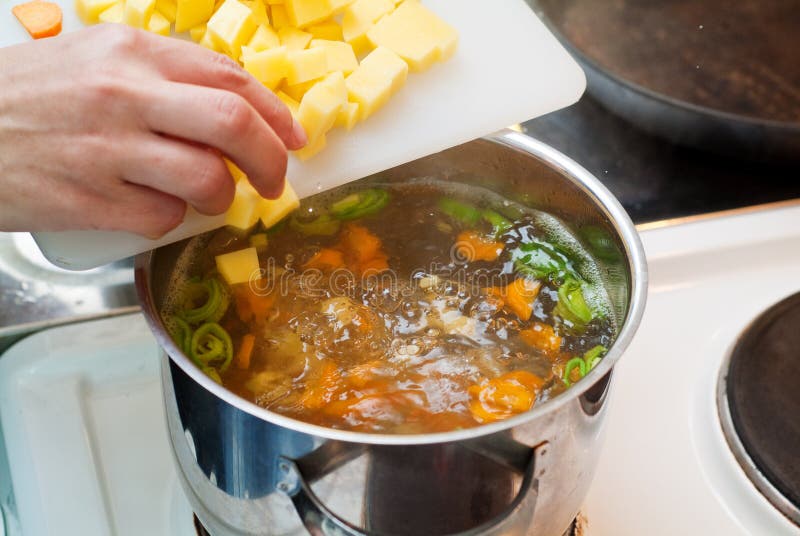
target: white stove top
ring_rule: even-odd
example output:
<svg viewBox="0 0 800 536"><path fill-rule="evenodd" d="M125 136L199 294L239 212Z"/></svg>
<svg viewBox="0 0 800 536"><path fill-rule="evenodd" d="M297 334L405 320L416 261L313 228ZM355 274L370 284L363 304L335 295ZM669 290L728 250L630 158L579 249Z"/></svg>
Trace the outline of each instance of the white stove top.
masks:
<svg viewBox="0 0 800 536"><path fill-rule="evenodd" d="M800 530L772 507L746 478L724 441L716 412L716 382L720 365L741 330L765 308L800 289L800 207L788 207L649 230L642 234L650 265L650 295L642 326L618 368L599 467L584 508L588 536L666 535L800 535ZM140 316L135 315L52 329L23 340L0 359L0 418L11 475L5 473L2 434L0 438L0 505L6 517L8 536L71 535L189 536L195 534L190 509L177 484L167 443L159 383L157 347Z"/></svg>

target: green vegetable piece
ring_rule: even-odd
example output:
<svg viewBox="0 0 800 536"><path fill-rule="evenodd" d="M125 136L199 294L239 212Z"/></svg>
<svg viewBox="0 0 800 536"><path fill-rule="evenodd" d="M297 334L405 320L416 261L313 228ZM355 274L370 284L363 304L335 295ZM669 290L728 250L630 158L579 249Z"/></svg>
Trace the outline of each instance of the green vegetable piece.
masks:
<svg viewBox="0 0 800 536"><path fill-rule="evenodd" d="M484 210L482 213L482 218L493 226L495 236L499 236L503 234L513 226L512 222L500 214L492 210Z"/></svg>
<svg viewBox="0 0 800 536"><path fill-rule="evenodd" d="M177 346L184 354L188 354L192 335L192 330L188 323L179 317L174 315L164 316L164 324L168 333Z"/></svg>
<svg viewBox="0 0 800 536"><path fill-rule="evenodd" d="M214 381L221 386L223 382L219 373L216 368L210 367L202 367L202 371Z"/></svg>
<svg viewBox="0 0 800 536"><path fill-rule="evenodd" d="M298 213L295 213L290 220L290 227L296 231L307 236L330 236L337 233L341 225L340 220L332 218L328 213L323 213L316 217L310 220L306 219Z"/></svg>
<svg viewBox="0 0 800 536"><path fill-rule="evenodd" d="M332 204L329 209L330 213L336 218L340 220L348 220L357 219L377 213L387 205L389 201L389 194L386 190L378 189L368 189L351 194Z"/></svg>
<svg viewBox="0 0 800 536"><path fill-rule="evenodd" d="M444 213L463 225L470 226L476 225L480 220L482 216L482 212L474 206L461 202L451 198L443 197L438 202L439 207Z"/></svg>
<svg viewBox="0 0 800 536"><path fill-rule="evenodd" d="M593 319L593 314L585 301L582 290L582 285L578 280L570 278L565 281L558 289L558 295L559 301L554 310L554 312L563 319L568 321L580 328Z"/></svg>
<svg viewBox="0 0 800 536"><path fill-rule="evenodd" d="M226 330L216 323L209 322L202 325L197 329L192 337L190 347L190 358L202 369L209 367L214 363L220 372L224 372L230 364L233 356L233 345L230 337Z"/></svg>
<svg viewBox="0 0 800 536"><path fill-rule="evenodd" d="M184 310L179 313L180 317L188 323L194 325L204 322L216 322L223 317L229 306L229 297L227 292L220 282L215 278L211 278L204 281L190 280L184 289L183 294Z"/></svg>
<svg viewBox="0 0 800 536"><path fill-rule="evenodd" d="M512 251L512 257L515 261L515 270L537 279L558 282L566 278L579 279L578 275L570 266L570 258L554 246L548 243L536 241L522 243L518 248Z"/></svg>
<svg viewBox="0 0 800 536"><path fill-rule="evenodd" d="M593 369L601 360L603 355L607 352L607 348L601 345L597 345L589 350L584 354L583 358L588 370Z"/></svg>
<svg viewBox="0 0 800 536"><path fill-rule="evenodd" d="M269 242L268 235L265 233L259 233L249 236L249 242L250 246L255 247L258 252L261 252L267 249Z"/></svg>
<svg viewBox="0 0 800 536"><path fill-rule="evenodd" d="M565 366L564 371L563 381L568 388L572 383L570 379L572 371L577 368L578 368L581 379L586 375L587 371L586 364L582 357L575 357L567 362Z"/></svg>
<svg viewBox="0 0 800 536"><path fill-rule="evenodd" d="M579 233L583 238L589 251L596 257L603 260L611 262L618 261L621 257L621 253L616 243L610 234L604 229L597 226L589 225L582 228Z"/></svg>

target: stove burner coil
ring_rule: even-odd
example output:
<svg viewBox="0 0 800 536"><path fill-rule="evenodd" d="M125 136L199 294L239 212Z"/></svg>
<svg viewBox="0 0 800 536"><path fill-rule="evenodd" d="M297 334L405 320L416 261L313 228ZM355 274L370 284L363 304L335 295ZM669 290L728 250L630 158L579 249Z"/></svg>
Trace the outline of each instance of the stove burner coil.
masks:
<svg viewBox="0 0 800 536"><path fill-rule="evenodd" d="M800 458L797 453L800 442L800 421L797 417L800 413L800 292L787 298L766 310L743 332L723 366L718 380L717 399L719 415L726 440L739 464L758 490L782 513L796 524L800 524Z"/></svg>

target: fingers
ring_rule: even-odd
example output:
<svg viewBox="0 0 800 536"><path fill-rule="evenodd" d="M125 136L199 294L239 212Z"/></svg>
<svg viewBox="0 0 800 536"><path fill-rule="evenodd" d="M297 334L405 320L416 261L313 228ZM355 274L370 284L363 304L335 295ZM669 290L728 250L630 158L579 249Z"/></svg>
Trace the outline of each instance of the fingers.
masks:
<svg viewBox="0 0 800 536"><path fill-rule="evenodd" d="M123 165L123 178L128 181L160 191L187 201L200 213L214 215L222 213L229 207L234 195L234 182L220 155L214 151L184 142L156 135L151 135L137 144L130 150Z"/></svg>
<svg viewBox="0 0 800 536"><path fill-rule="evenodd" d="M174 196L140 185L125 182L121 187L126 201L114 200L112 207L114 213L112 230L123 230L135 233L151 239L159 238L180 224L184 219L187 206L184 201Z"/></svg>
<svg viewBox="0 0 800 536"><path fill-rule="evenodd" d="M222 89L236 93L250 103L289 149L294 150L303 147L307 141L305 133L300 125L292 117L287 107L270 91L232 60L228 57L188 42L173 39L165 40L159 39L152 42L152 54L162 75L172 81Z"/></svg>
<svg viewBox="0 0 800 536"><path fill-rule="evenodd" d="M142 100L139 104L141 118L150 130L217 148L236 163L246 174L257 191L264 197L275 198L282 192L288 157L286 147L270 126L243 97L230 91L172 82L160 82L143 88Z"/></svg>

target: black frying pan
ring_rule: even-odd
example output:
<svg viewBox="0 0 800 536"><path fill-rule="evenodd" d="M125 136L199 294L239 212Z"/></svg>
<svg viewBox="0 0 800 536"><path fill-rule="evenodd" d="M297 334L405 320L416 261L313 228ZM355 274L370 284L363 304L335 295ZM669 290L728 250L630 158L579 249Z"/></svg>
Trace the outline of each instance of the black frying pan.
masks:
<svg viewBox="0 0 800 536"><path fill-rule="evenodd" d="M590 0L529 0L537 12L586 70L590 93L610 110L645 130L674 142L744 158L768 161L800 162L800 0Z"/></svg>

